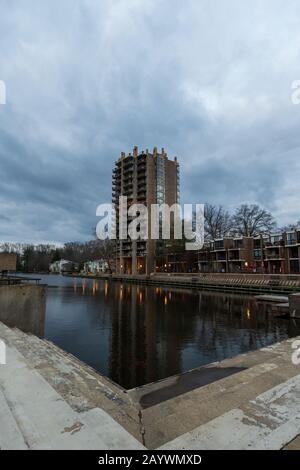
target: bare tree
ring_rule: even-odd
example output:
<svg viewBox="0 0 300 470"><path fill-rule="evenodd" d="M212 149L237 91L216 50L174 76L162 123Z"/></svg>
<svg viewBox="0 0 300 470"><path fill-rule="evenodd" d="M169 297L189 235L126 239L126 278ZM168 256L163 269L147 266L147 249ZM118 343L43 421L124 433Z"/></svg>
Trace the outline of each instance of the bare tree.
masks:
<svg viewBox="0 0 300 470"><path fill-rule="evenodd" d="M20 268L25 272L37 272L41 273L44 272L48 272L49 268L49 265L51 262L53 254L53 248L49 245L36 245L38 246L31 245L27 245L20 257Z"/></svg>
<svg viewBox="0 0 300 470"><path fill-rule="evenodd" d="M280 230L284 232L287 231L292 231L296 230L300 228L300 220L297 220L299 221L293 224L289 224L280 228Z"/></svg>
<svg viewBox="0 0 300 470"><path fill-rule="evenodd" d="M262 208L257 205L251 205L243 204L237 208L232 218L233 231L236 235L249 237L254 236L261 234L270 232L276 228L276 223L271 213Z"/></svg>
<svg viewBox="0 0 300 470"><path fill-rule="evenodd" d="M101 259L102 259L107 262L109 270L111 273L114 269L114 265L116 245L114 240L106 239L107 240L98 241L99 243L99 252Z"/></svg>
<svg viewBox="0 0 300 470"><path fill-rule="evenodd" d="M205 209L204 215L205 221L205 230L206 238L213 240L224 237L228 235L232 226L231 217L228 211L221 205L217 206L209 204L206 204Z"/></svg>

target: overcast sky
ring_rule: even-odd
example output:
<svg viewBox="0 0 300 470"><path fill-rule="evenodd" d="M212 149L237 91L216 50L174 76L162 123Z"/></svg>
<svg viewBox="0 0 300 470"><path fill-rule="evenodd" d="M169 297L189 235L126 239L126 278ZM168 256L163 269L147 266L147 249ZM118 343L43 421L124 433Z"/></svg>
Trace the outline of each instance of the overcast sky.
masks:
<svg viewBox="0 0 300 470"><path fill-rule="evenodd" d="M183 202L201 202L222 203L231 209L242 202L259 203L274 213L282 225L300 218L300 107L291 103L291 83L300 78L300 1L294 0L0 0L0 79L5 81L7 89L7 104L0 106L0 240L35 242L50 241L86 240L91 238L97 221L95 214L97 205L111 200L111 172L114 161L122 151L130 152L135 144L142 148L165 147L170 157L177 155L181 164L181 193Z"/></svg>

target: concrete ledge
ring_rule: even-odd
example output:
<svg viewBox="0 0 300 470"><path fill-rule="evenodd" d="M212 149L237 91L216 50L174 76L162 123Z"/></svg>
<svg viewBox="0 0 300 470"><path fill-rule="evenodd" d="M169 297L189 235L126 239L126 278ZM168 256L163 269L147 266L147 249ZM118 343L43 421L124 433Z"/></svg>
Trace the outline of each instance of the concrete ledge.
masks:
<svg viewBox="0 0 300 470"><path fill-rule="evenodd" d="M26 332L30 332L40 337L44 334L45 313L46 305L46 291L47 287L43 285L21 284L15 285L0 285L0 321L11 327L17 327Z"/></svg>
<svg viewBox="0 0 300 470"><path fill-rule="evenodd" d="M290 316L293 318L299 318L300 320L300 294L294 294L289 296L289 304Z"/></svg>
<svg viewBox="0 0 300 470"><path fill-rule="evenodd" d="M49 383L37 370L31 368L19 351L12 347L8 347L8 358L7 365L2 367L0 371L0 392L5 405L0 406L5 423L10 423L10 431L6 428L4 433L0 431L0 448L5 449L11 448L48 449L96 450L143 449L143 446L104 411L98 408L82 413L75 412L66 401ZM1 430L3 421L1 420Z"/></svg>
<svg viewBox="0 0 300 470"><path fill-rule="evenodd" d="M181 375L159 382L128 391L121 389L96 372L59 348L48 342L15 329L11 329L0 323L0 336L8 346L9 365L0 367L0 387L5 398L0 407L8 425L16 446L23 447L22 435L31 448L42 448L49 442L53 448L95 448L97 442L89 436L97 431L99 447L119 449L124 448L118 439L110 445L103 433L111 431L103 424L113 419L111 430L115 430L120 437L124 435L129 448L160 448L169 449L188 448L197 449L253 448L276 449L292 446L298 448L300 429L300 366L292 363L293 343L297 338L287 340L259 350L237 356L205 367L205 373L191 374L191 383L183 383ZM25 409L28 422L34 421L33 431L41 425L43 435L31 434L30 425L25 433L21 425ZM55 420L55 412L48 413L56 407L61 407L60 420ZM29 403L33 394L29 393L31 380L34 385L34 403ZM55 431L50 440L44 436L48 429ZM55 437L56 428L65 431L62 436ZM17 418L18 427L13 424L12 417ZM72 432L78 435L79 441L72 437ZM6 446L14 447L6 440ZM39 400L39 407L34 405Z"/></svg>

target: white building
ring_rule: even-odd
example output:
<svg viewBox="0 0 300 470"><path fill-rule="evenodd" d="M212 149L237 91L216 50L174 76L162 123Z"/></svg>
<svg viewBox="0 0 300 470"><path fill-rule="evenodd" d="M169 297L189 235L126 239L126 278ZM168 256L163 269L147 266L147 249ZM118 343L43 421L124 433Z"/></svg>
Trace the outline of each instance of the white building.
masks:
<svg viewBox="0 0 300 470"><path fill-rule="evenodd" d="M84 263L84 271L85 273L98 274L105 273L109 271L109 266L107 262L107 261L100 259L102 260L87 261L89 262Z"/></svg>
<svg viewBox="0 0 300 470"><path fill-rule="evenodd" d="M60 260L52 263L49 267L50 272L55 273L73 272L76 268L76 264L71 261L65 260Z"/></svg>

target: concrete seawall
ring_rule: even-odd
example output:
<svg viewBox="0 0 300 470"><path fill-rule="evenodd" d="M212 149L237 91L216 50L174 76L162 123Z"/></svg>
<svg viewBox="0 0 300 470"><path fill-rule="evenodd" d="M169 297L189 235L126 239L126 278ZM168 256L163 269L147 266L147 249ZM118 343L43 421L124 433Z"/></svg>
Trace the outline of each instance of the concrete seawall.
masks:
<svg viewBox="0 0 300 470"><path fill-rule="evenodd" d="M295 338L255 351L244 354L132 390L126 391L72 356L49 342L7 327L0 322L0 338L5 342L7 349L7 364L0 367L0 407L1 425L6 432L0 433L0 449L106 449L110 450L143 449L183 450L192 449L300 449L300 366L292 361Z"/></svg>
<svg viewBox="0 0 300 470"><path fill-rule="evenodd" d="M42 337L44 333L45 314L46 306L46 291L47 287L43 285L19 284L15 285L0 285L0 321L11 327L17 327L23 330L23 331L32 333L37 336Z"/></svg>
<svg viewBox="0 0 300 470"><path fill-rule="evenodd" d="M258 294L263 293L269 293L286 294L300 292L300 275L266 275L244 274L221 274L213 273L201 274L197 273L193 274L160 274L156 273L149 276L143 275L83 275L74 274L74 277L78 277L109 280L130 283L158 286L186 288L187 289L200 289Z"/></svg>

